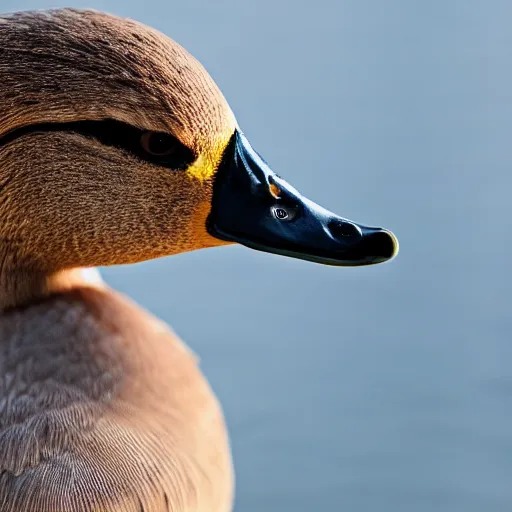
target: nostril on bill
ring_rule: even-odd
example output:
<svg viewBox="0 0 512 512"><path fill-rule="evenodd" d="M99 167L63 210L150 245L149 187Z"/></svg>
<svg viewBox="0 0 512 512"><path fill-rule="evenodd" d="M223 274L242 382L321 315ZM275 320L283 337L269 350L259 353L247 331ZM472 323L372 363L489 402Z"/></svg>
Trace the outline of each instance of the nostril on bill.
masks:
<svg viewBox="0 0 512 512"><path fill-rule="evenodd" d="M333 237L338 240L346 242L354 242L360 239L362 235L362 233L359 227L349 222L340 220L334 220L329 222L328 228Z"/></svg>

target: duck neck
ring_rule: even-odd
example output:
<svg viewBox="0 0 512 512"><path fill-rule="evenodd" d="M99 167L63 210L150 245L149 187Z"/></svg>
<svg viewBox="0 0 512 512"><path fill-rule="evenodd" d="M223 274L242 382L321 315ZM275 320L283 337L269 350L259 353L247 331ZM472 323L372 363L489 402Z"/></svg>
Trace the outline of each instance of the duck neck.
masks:
<svg viewBox="0 0 512 512"><path fill-rule="evenodd" d="M4 256L0 261L0 310L3 311L23 306L42 299L48 296L78 288L86 287L102 288L106 287L97 268L75 268L51 273L29 270L9 264L10 258Z"/></svg>

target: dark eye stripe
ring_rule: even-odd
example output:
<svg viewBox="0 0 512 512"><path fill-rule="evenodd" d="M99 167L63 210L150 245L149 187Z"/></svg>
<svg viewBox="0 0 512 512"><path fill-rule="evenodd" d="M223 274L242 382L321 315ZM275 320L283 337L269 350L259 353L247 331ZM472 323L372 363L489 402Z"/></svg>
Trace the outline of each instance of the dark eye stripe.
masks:
<svg viewBox="0 0 512 512"><path fill-rule="evenodd" d="M5 145L24 135L31 133L52 132L74 132L95 139L107 146L116 147L127 151L139 158L148 162L175 170L186 170L196 158L192 150L173 137L175 144L175 148L170 155L156 155L145 151L141 143L141 137L148 131L139 129L128 124L112 120L102 120L100 121L81 121L66 123L43 123L26 126L8 133L0 139L0 147ZM168 134L163 134L167 138L172 136Z"/></svg>

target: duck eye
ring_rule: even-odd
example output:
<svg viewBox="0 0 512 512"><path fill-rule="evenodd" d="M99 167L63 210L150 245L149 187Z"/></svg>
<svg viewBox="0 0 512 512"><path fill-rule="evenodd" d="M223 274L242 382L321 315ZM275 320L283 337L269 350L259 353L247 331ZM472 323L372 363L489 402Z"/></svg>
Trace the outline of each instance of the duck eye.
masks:
<svg viewBox="0 0 512 512"><path fill-rule="evenodd" d="M178 141L172 136L165 133L148 131L142 134L140 141L142 148L151 155L159 157L172 155L178 148Z"/></svg>

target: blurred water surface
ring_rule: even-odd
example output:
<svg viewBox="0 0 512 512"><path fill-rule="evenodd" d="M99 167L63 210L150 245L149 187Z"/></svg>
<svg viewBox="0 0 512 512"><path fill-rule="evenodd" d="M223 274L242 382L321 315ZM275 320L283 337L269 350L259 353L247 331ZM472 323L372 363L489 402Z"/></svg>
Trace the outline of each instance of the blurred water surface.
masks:
<svg viewBox="0 0 512 512"><path fill-rule="evenodd" d="M329 268L255 252L239 247L214 249L128 267L105 269L105 279L169 322L202 358L202 366L223 403L231 433L238 481L237 511L300 512L323 510L418 512L501 512L512 509L512 359L509 262L512 255L512 208L509 196L512 185L512 34L510 27L512 4L506 0L431 0L427 2L364 0L262 0L247 2L229 0L147 1L119 0L1 0L2 11L70 5L95 8L138 19L174 37L205 64L224 91L249 139L279 173L312 199L348 218L393 229L401 241L401 253L393 263L370 268L350 269Z"/></svg>

